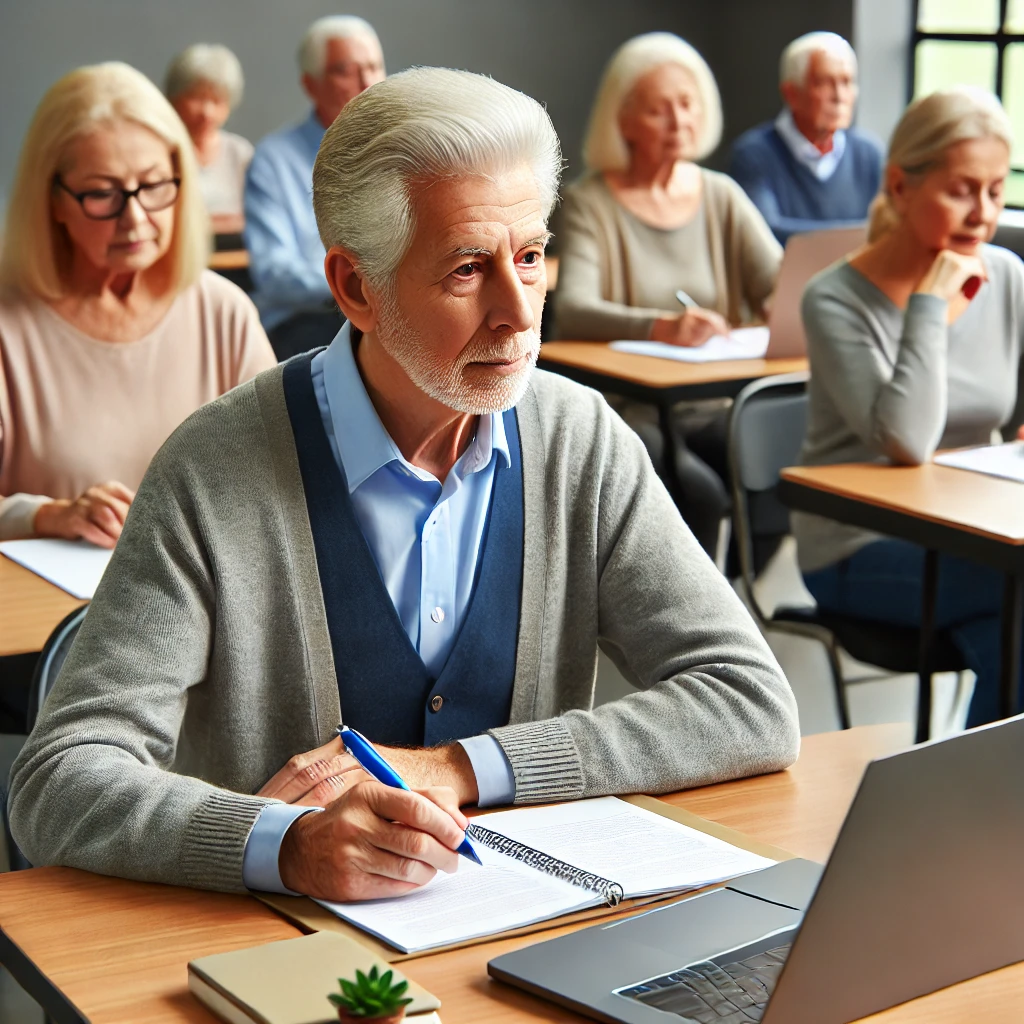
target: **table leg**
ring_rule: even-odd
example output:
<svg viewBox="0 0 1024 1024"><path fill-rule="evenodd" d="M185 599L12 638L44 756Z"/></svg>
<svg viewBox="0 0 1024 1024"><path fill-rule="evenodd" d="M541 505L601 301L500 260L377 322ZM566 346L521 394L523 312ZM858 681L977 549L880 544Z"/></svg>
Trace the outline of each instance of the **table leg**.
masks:
<svg viewBox="0 0 1024 1024"><path fill-rule="evenodd" d="M1024 577L1007 573L1004 588L1002 631L1001 681L1001 713L1004 718L1016 715L1019 709L1019 684L1021 664L1022 632L1022 618L1024 614Z"/></svg>
<svg viewBox="0 0 1024 1024"><path fill-rule="evenodd" d="M929 548L925 553L922 583L922 600L918 663L919 687L915 742L920 743L929 739L932 701L931 661L938 576L938 551Z"/></svg>

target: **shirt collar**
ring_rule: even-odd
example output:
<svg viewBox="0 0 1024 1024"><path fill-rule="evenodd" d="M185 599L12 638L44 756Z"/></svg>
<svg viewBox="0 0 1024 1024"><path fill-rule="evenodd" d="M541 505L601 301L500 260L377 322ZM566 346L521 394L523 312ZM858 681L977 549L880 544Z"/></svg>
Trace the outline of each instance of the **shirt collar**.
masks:
<svg viewBox="0 0 1024 1024"><path fill-rule="evenodd" d="M363 383L354 355L350 323L346 323L325 352L323 367L323 380L338 450L351 494L381 468L396 461L416 476L423 478L424 473L405 459L381 422ZM490 462L495 451L500 453L506 466L511 466L503 415L499 412L480 416L476 436L459 461L463 468L462 476L484 469Z"/></svg>
<svg viewBox="0 0 1024 1024"><path fill-rule="evenodd" d="M789 107L784 107L775 121L775 127L787 146L798 160L813 170L817 166L823 162L827 164L837 164L845 151L846 133L841 129L834 132L832 150L823 154L800 130L796 125Z"/></svg>

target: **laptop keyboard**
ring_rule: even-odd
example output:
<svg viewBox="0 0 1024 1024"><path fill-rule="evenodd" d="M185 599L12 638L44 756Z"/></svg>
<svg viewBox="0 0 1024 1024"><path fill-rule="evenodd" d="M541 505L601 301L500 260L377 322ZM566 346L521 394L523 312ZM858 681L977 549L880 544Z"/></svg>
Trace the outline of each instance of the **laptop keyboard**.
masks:
<svg viewBox="0 0 1024 1024"><path fill-rule="evenodd" d="M673 1013L691 1024L743 1024L760 1021L792 945L788 943L765 951L751 954L740 960L724 963L709 961L693 964L680 970L616 991L619 995L634 999L665 1012Z"/></svg>

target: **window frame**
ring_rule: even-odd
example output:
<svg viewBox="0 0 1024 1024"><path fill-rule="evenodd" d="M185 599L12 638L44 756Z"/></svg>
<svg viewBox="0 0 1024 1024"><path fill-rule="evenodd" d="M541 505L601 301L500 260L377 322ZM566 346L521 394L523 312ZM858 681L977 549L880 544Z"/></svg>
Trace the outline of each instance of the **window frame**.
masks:
<svg viewBox="0 0 1024 1024"><path fill-rule="evenodd" d="M996 44L995 95L1003 102L1003 91L1006 48L1012 44L1024 44L1024 32L1010 34L1004 30L1010 0L998 0L999 13L998 30L993 33L982 33L935 31L922 30L918 26L921 0L913 0L912 7L911 58L909 62L906 86L907 103L913 101L917 66L917 53L919 44L926 41L973 42ZM1010 174L1024 173L1024 165L1015 167L1011 160ZM1019 205L1007 203L1007 209L1024 209L1024 203Z"/></svg>

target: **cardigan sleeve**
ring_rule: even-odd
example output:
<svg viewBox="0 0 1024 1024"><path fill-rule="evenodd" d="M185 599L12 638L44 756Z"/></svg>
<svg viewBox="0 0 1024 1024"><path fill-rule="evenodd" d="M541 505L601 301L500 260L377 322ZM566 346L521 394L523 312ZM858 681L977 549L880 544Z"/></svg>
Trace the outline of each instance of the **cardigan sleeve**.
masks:
<svg viewBox="0 0 1024 1024"><path fill-rule="evenodd" d="M10 826L17 843L34 866L59 864L126 878L242 892L242 860L246 840L267 799L229 791L173 771L189 688L205 680L216 599L197 531L188 528L176 492L152 466L130 509L125 528L53 690L12 769L9 800Z"/></svg>
<svg viewBox="0 0 1024 1024"><path fill-rule="evenodd" d="M517 723L491 731L506 752L516 779L517 804L625 793L662 793L785 768L795 760L799 746L797 707L789 684L745 607L688 530L645 454L642 443L608 407L596 411L598 443L579 475L593 481L596 505L562 496L559 505L577 504L565 530L596 530L596 564L569 583L574 609L561 623L545 616L545 631L571 624L582 630L581 612L596 597L597 641L637 690L589 711L577 706L549 719ZM558 677L577 673L580 650L562 650L554 664L542 663L540 688L556 686ZM551 577L547 585L558 591L565 582ZM583 580L592 580L596 593L587 594ZM587 415L578 408L575 418L584 423Z"/></svg>
<svg viewBox="0 0 1024 1024"><path fill-rule="evenodd" d="M674 314L661 310L632 306L610 300L604 283L613 271L609 259L610 246L622 244L619 239L610 237L594 200L579 187L569 187L562 203L559 278L554 298L558 338L577 340L649 339L655 319Z"/></svg>
<svg viewBox="0 0 1024 1024"><path fill-rule="evenodd" d="M735 264L738 265L741 281L741 294L751 314L755 317L762 317L766 302L774 290L782 260L783 250L761 212L747 194L730 179L723 177L729 210L728 220L732 227L732 244L737 247Z"/></svg>

